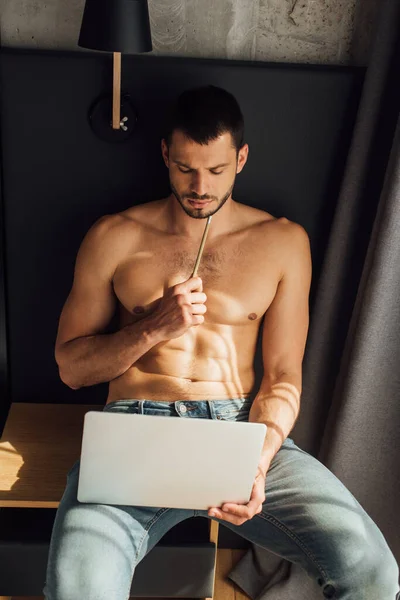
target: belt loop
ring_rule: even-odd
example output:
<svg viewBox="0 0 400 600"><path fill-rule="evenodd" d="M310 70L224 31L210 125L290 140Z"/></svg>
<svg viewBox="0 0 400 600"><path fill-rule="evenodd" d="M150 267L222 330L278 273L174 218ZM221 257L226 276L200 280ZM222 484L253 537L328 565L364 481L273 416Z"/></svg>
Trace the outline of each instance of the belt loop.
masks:
<svg viewBox="0 0 400 600"><path fill-rule="evenodd" d="M139 400L138 403L138 413L140 414L144 414L144 400Z"/></svg>
<svg viewBox="0 0 400 600"><path fill-rule="evenodd" d="M214 405L214 401L210 400L205 401L207 402L211 419L217 419L217 417Z"/></svg>

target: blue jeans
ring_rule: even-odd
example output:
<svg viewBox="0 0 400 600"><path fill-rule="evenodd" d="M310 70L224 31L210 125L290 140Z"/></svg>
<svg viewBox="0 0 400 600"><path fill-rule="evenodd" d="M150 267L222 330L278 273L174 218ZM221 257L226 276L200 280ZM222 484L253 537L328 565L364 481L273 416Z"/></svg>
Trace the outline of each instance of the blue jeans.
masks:
<svg viewBox="0 0 400 600"><path fill-rule="evenodd" d="M321 598L333 598L337 600L395 600L398 590L398 566L380 530L353 496L334 474L315 458L299 448L291 438L287 438L272 461L266 477L266 496L262 512L240 526L216 519L251 542L301 566L321 586ZM206 510L196 510L107 505L77 502L79 459L68 472L66 488L58 509L53 529L48 560L46 584L43 591L47 600L124 600L128 599L135 567L158 542L169 529L189 517L198 516L210 518ZM233 400L159 402L144 400L121 400L110 403L104 407L105 411L178 417L248 421L251 399L231 399Z"/></svg>

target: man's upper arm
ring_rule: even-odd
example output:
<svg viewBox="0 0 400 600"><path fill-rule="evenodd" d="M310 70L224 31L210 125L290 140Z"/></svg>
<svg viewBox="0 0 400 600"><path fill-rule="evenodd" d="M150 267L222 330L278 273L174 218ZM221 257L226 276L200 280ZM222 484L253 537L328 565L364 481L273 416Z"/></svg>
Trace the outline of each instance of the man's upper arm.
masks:
<svg viewBox="0 0 400 600"><path fill-rule="evenodd" d="M116 303L116 299L112 285L112 279L116 266L115 253L110 249L112 232L112 225L115 221L113 216L106 216L101 218L90 228L82 242L77 255L72 288L62 310L59 322L55 351L57 363L63 344L77 338L96 334L104 331L114 314Z"/></svg>
<svg viewBox="0 0 400 600"><path fill-rule="evenodd" d="M262 341L264 376L272 384L280 375L287 374L293 376L289 381L295 382L301 394L301 381L302 365L309 324L309 295L312 273L311 253L308 235L302 226L293 222L287 222L282 224L283 229L281 235L286 236L283 240L282 269L282 277L278 285L276 294L264 317Z"/></svg>

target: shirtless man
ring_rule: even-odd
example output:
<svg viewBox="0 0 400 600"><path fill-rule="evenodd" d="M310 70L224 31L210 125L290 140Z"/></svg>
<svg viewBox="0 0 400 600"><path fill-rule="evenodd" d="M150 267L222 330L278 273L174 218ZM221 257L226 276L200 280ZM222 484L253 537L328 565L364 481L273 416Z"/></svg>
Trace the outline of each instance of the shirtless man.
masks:
<svg viewBox="0 0 400 600"><path fill-rule="evenodd" d="M314 458L298 448L288 436L299 413L303 357L309 322L308 300L311 278L310 242L303 226L236 201L231 197L236 175L245 167L249 148L243 141L243 117L235 98L225 91L211 86L183 93L172 112L169 130L162 142L162 154L169 173L172 194L165 199L131 207L121 213L102 217L89 230L78 252L73 285L60 317L55 353L62 381L73 389L109 381L108 398L104 409L182 417L215 418L264 422L268 429L250 501L245 506L230 503L204 511L78 504L76 497L79 461L72 467L54 526L45 592L48 599L86 598L127 599L134 567L171 526L194 514L217 519L251 541L301 565L320 586L324 597L358 600L394 600L398 576L397 565L378 528L334 475ZM256 391L253 364L258 333L261 325L264 374L260 389ZM213 216L197 278L191 276L208 215ZM103 333L118 307L121 327L116 333ZM357 570L347 568L355 551L359 557ZM109 545L97 543L106 531Z"/></svg>

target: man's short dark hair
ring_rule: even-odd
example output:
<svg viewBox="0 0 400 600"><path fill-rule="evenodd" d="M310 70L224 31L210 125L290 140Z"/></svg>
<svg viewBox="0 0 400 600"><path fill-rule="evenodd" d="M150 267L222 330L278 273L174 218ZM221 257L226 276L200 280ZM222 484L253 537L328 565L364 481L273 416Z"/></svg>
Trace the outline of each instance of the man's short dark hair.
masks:
<svg viewBox="0 0 400 600"><path fill-rule="evenodd" d="M201 145L207 144L226 132L231 132L234 146L238 152L243 145L244 129L244 119L239 104L232 94L221 88L211 85L185 90L178 98L169 113L165 138L166 142L170 146L174 130L180 130L186 136Z"/></svg>

